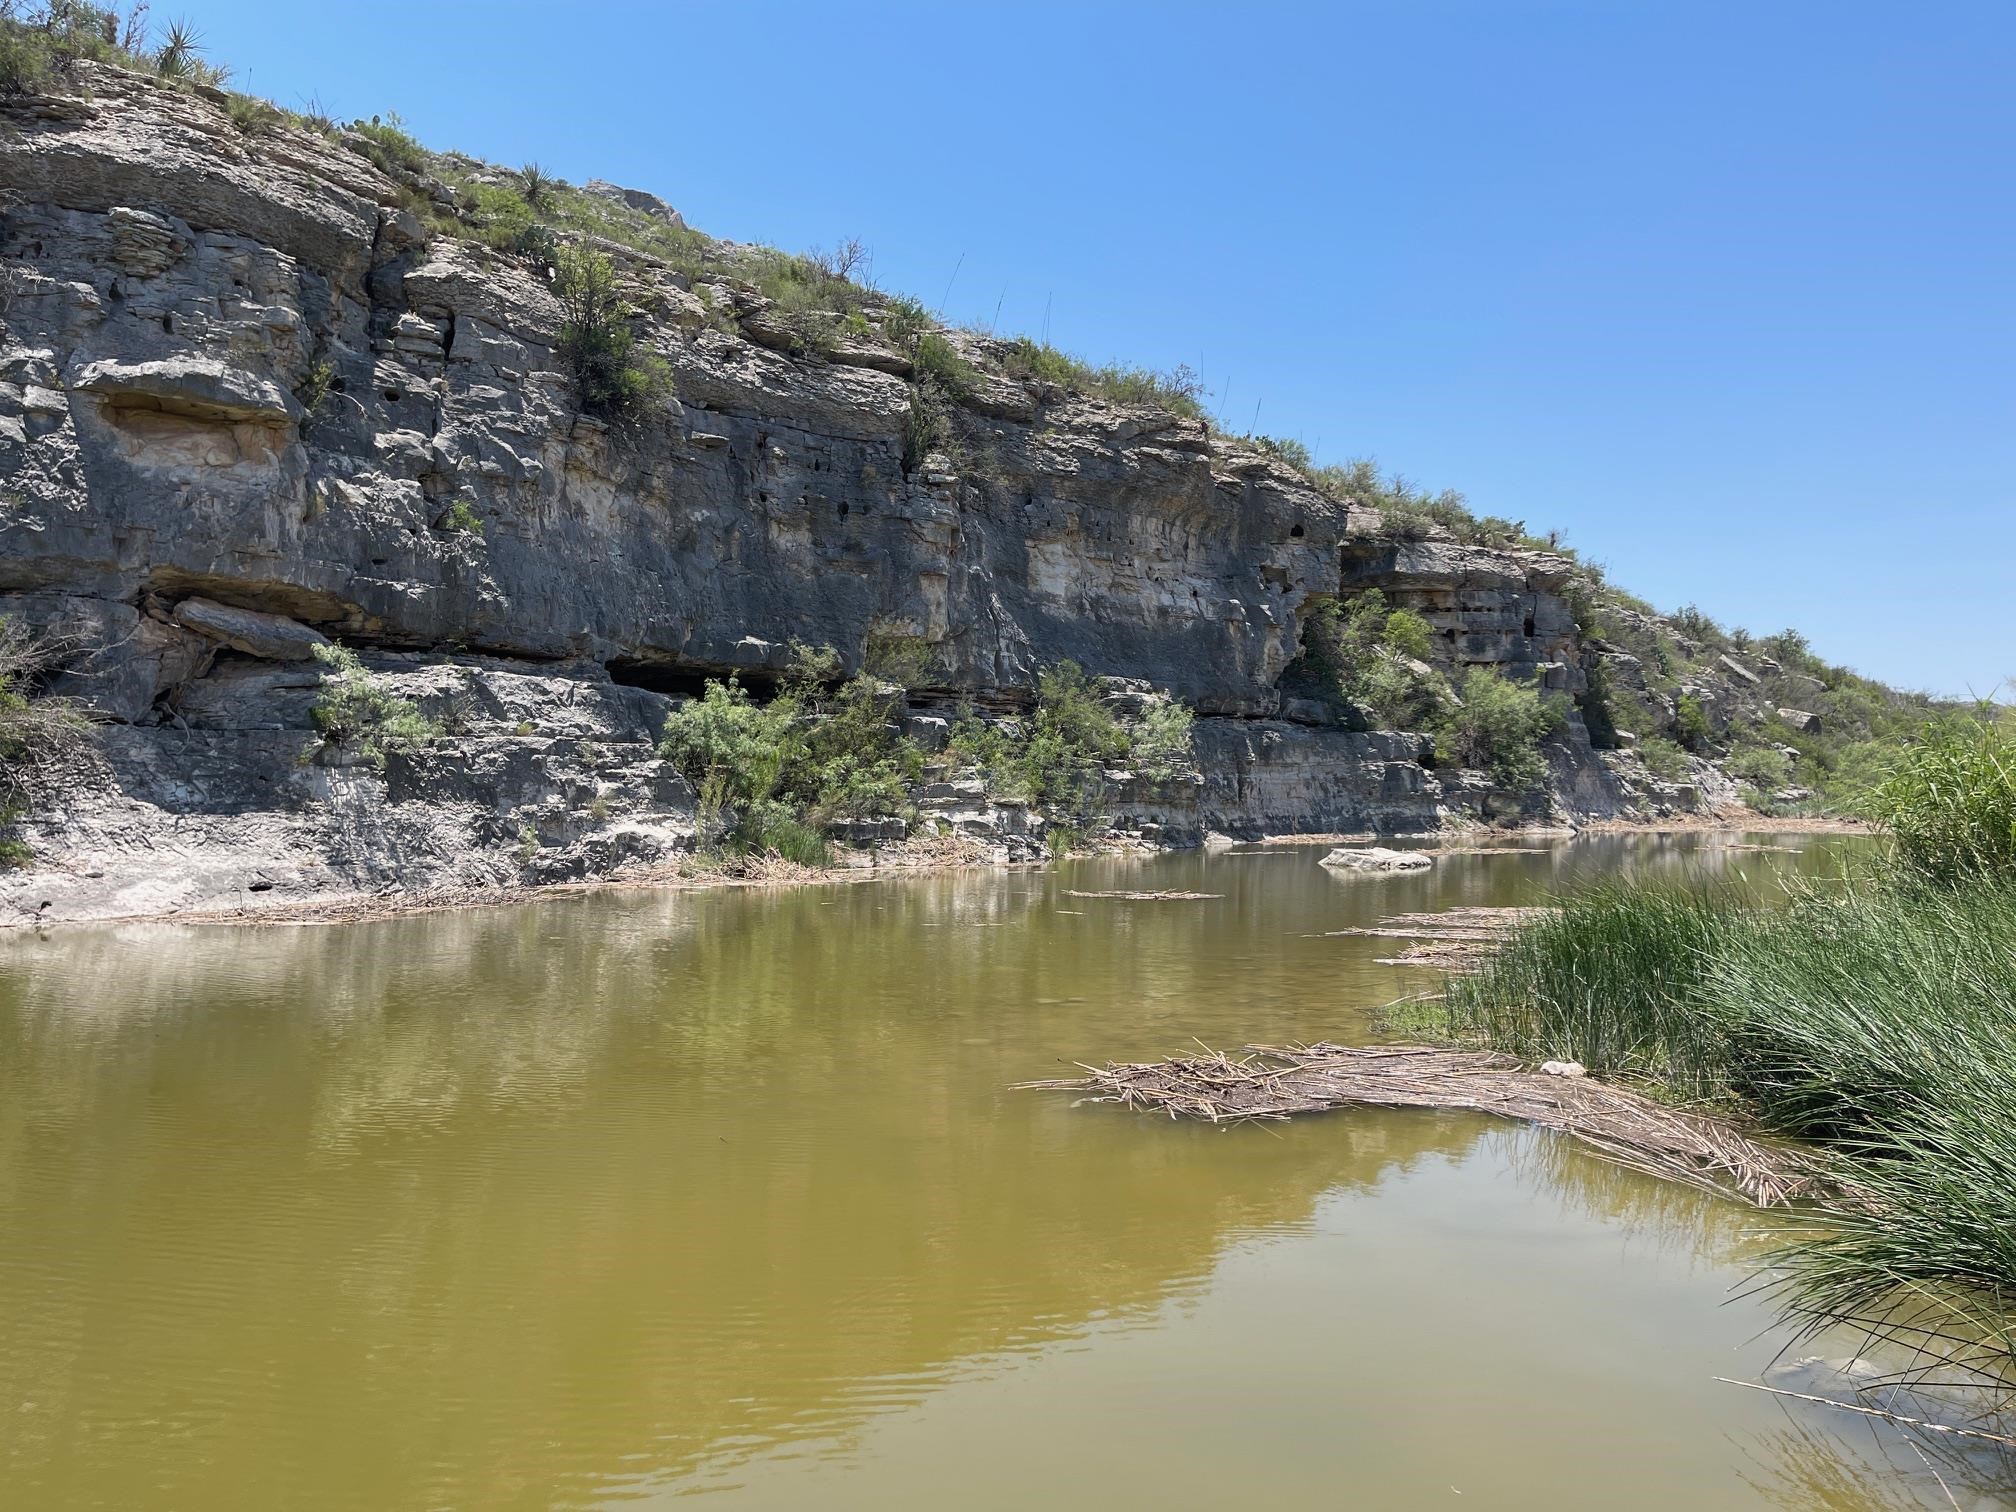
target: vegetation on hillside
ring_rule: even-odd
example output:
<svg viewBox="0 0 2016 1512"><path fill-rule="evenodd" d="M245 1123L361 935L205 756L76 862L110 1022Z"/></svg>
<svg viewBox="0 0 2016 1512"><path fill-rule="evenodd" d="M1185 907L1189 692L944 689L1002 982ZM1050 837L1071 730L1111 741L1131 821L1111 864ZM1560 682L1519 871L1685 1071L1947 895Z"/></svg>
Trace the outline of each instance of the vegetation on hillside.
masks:
<svg viewBox="0 0 2016 1512"><path fill-rule="evenodd" d="M0 616L0 868L23 865L33 858L27 844L13 831L45 791L73 776L85 761L89 727L70 701L40 694L36 684L57 658L59 647L46 636L39 636L8 617Z"/></svg>
<svg viewBox="0 0 2016 1512"><path fill-rule="evenodd" d="M831 860L825 832L842 821L895 817L915 822L911 793L929 766L949 775L976 770L995 795L1029 803L1067 840L1097 821L1108 768L1126 762L1150 777L1167 777L1189 765L1190 712L1171 700L1150 697L1136 719L1118 717L1076 663L1063 662L1040 673L1034 710L1024 719L988 721L964 709L942 754L932 755L906 733L904 673L919 676L915 647L872 646L867 668L845 677L837 651L794 643L789 666L768 702L759 701L735 678L715 680L666 719L659 752L695 785L702 830L737 855L774 855L813 866Z"/></svg>
<svg viewBox="0 0 2016 1512"><path fill-rule="evenodd" d="M646 315L665 316L679 288L697 299L703 326L761 341L802 361L869 360L907 374L911 388L901 460L907 474L943 453L964 473L984 472L986 445L960 417L993 378L1021 382L1046 402L1068 394L1157 409L1211 426L1207 391L1195 372L1087 362L1039 339L949 329L919 301L877 287L868 250L855 240L800 254L715 240L659 208L567 182L533 162L513 168L423 146L393 112L340 124L317 103L292 111L246 94L222 97L234 127L250 138L314 132L370 161L433 235L466 239L524 264L550 283L564 310L556 348L582 412L623 427L641 421L672 392L672 368L640 335ZM1890 769L1903 738L1937 706L1822 663L1793 631L1756 639L1688 609L1666 619L1607 582L1601 567L1521 521L1474 513L1460 493L1426 491L1366 460L1321 465L1299 439L1245 437L1374 531L1401 542L1440 537L1479 547L1557 552L1575 564L1569 596L1598 659L1580 709L1597 746L1635 745L1660 781L1686 780L1692 755L1720 761L1760 810L1842 809ZM1422 668L1433 658L1387 636L1388 624L1340 626L1341 611L1318 601L1292 681L1383 726L1434 733L1442 761L1480 762L1509 787L1536 781L1538 743L1562 706L1530 688L1479 689L1478 707L1449 679L1470 674ZM0 96L76 88L85 62L124 66L167 87L215 92L228 77L186 22L152 27L144 4L96 5L84 0L0 0ZM1724 654L1756 670L1758 718L1734 718L1710 696ZM311 411L335 378L326 360L302 387Z"/></svg>
<svg viewBox="0 0 2016 1512"><path fill-rule="evenodd" d="M1561 724L1567 700L1480 667L1466 671L1459 690L1431 661L1433 633L1426 620L1410 609L1393 607L1378 589L1355 594L1347 603L1318 599L1305 608L1302 652L1282 679L1285 691L1326 702L1374 727L1432 734L1438 764L1486 771L1499 785L1516 792L1533 792L1547 776L1541 742Z"/></svg>
<svg viewBox="0 0 2016 1512"><path fill-rule="evenodd" d="M373 765L382 769L390 753L429 743L441 737L443 727L425 715L416 702L396 696L380 677L367 670L354 650L334 643L314 646L314 656L325 670L309 714L326 743L355 748Z"/></svg>
<svg viewBox="0 0 2016 1512"><path fill-rule="evenodd" d="M1923 1351L1923 1375L1962 1367L1977 1380L2016 1390L2016 728L2004 714L1923 727L1868 804L1889 835L1883 861L1769 907L1732 886L1625 883L1584 892L1521 931L1477 975L1452 981L1445 999L1418 1012L1442 1035L1536 1059L1577 1059L1597 1075L1641 1083L1674 1098L1719 1107L1776 1132L1816 1142L1833 1155L1840 1193L1790 1220L1794 1238L1774 1258L1773 1285L1791 1316L1812 1329L1843 1322Z"/></svg>

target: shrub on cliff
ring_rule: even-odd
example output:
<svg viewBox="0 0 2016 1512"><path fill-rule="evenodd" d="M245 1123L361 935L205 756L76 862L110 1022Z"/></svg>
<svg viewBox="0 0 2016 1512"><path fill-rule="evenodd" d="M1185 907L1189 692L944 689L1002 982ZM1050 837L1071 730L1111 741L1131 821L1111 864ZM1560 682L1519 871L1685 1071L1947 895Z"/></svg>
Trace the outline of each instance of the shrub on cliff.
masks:
<svg viewBox="0 0 2016 1512"><path fill-rule="evenodd" d="M735 679L713 682L665 720L659 750L695 787L703 830L711 829L723 811L733 810L736 823L725 838L730 848L747 853L772 851L803 862L809 852L793 825L813 835L833 821L898 813L907 802L908 786L922 774L924 753L901 733L902 688L865 673L842 679L837 652L797 644L777 696L759 706Z"/></svg>
<svg viewBox="0 0 2016 1512"><path fill-rule="evenodd" d="M1194 762L1193 715L1189 708L1173 699L1159 698L1148 704L1130 732L1130 759L1142 775L1161 782L1191 768Z"/></svg>
<svg viewBox="0 0 2016 1512"><path fill-rule="evenodd" d="M391 692L380 679L364 668L356 653L348 647L332 644L315 646L314 657L326 670L309 715L326 742L355 745L375 767L383 767L389 752L431 742L441 736L441 727L422 712L418 705Z"/></svg>
<svg viewBox="0 0 2016 1512"><path fill-rule="evenodd" d="M570 371L580 409L591 416L616 421L635 420L671 390L671 375L668 365L654 353L639 348L630 324L631 312L617 288L613 266L604 254L589 248L562 246L554 254L553 287L564 309L556 348Z"/></svg>
<svg viewBox="0 0 2016 1512"><path fill-rule="evenodd" d="M1434 650L1433 628L1415 611L1391 607L1381 590L1374 589L1356 595L1344 605L1333 599L1310 600L1303 609L1302 650L1283 678L1283 687L1327 701L1360 707L1380 729L1431 729L1453 698L1445 678L1426 662Z"/></svg>
<svg viewBox="0 0 2016 1512"><path fill-rule="evenodd" d="M1194 766L1193 715L1187 707L1166 695L1151 696L1136 719L1121 719L1101 696L1096 684L1077 663L1066 660L1039 673L1035 708L1026 719L995 723L981 719L971 708L961 708L945 752L955 766L978 769L990 793L1031 803L1074 832L1094 820L1105 795L1104 777L1107 767L1125 762L1150 780L1164 781Z"/></svg>
<svg viewBox="0 0 2016 1512"><path fill-rule="evenodd" d="M0 616L0 867L24 864L31 856L25 843L8 833L45 787L58 786L85 764L89 725L67 699L34 696L35 683L56 657L60 647L49 638L34 634L10 619Z"/></svg>
<svg viewBox="0 0 2016 1512"><path fill-rule="evenodd" d="M1482 668L1472 668L1461 685L1461 705L1451 709L1436 732L1437 760L1459 767L1486 770L1502 786L1516 790L1530 789L1544 780L1547 768L1539 743L1560 724L1564 712L1560 700L1547 698L1537 689Z"/></svg>

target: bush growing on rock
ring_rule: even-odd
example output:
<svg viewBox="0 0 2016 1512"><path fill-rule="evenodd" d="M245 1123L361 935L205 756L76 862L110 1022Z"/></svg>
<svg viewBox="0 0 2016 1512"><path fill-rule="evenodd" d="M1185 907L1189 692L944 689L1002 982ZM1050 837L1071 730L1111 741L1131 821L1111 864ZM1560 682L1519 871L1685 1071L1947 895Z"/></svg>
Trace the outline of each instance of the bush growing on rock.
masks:
<svg viewBox="0 0 2016 1512"><path fill-rule="evenodd" d="M743 853L775 853L800 862L825 845L818 831L837 820L895 814L906 806L908 786L922 774L923 752L899 730L903 689L866 673L843 679L837 652L794 644L792 664L772 701L759 706L735 679L709 682L701 695L667 717L659 749L695 786L703 829L712 829L722 812L732 810L736 821L725 842Z"/></svg>
<svg viewBox="0 0 2016 1512"><path fill-rule="evenodd" d="M1662 737L1650 737L1640 742L1638 753L1650 774L1662 782L1674 783L1687 780L1692 770L1687 753L1675 743Z"/></svg>
<svg viewBox="0 0 2016 1512"><path fill-rule="evenodd" d="M23 865L31 858L26 843L6 832L27 814L39 791L74 776L85 761L89 736L86 721L66 699L33 696L34 684L60 650L50 639L35 635L9 618L0 617L0 867Z"/></svg>
<svg viewBox="0 0 2016 1512"><path fill-rule="evenodd" d="M1433 650L1433 631L1426 621L1409 609L1393 607L1378 589L1356 595L1345 606L1331 599L1312 600L1304 609L1301 654L1282 679L1285 688L1301 689L1328 702L1360 706L1380 728L1423 730L1433 728L1454 697L1445 678L1426 663Z"/></svg>
<svg viewBox="0 0 2016 1512"><path fill-rule="evenodd" d="M1546 766L1539 742L1559 724L1564 714L1559 701L1546 698L1535 688L1476 667L1467 674L1461 687L1461 704L1449 713L1436 733L1437 759L1455 766L1485 770L1502 786L1517 790L1530 789L1545 779Z"/></svg>
<svg viewBox="0 0 2016 1512"><path fill-rule="evenodd" d="M423 713L417 704L396 695L363 666L356 653L348 647L332 644L314 646L314 657L327 671L309 713L326 742L355 745L375 767L383 768L389 752L429 743L442 735L441 727Z"/></svg>
<svg viewBox="0 0 2016 1512"><path fill-rule="evenodd" d="M1682 694L1676 702L1674 724L1680 743L1688 749L1699 753L1709 744L1712 733L1705 707L1695 694Z"/></svg>
<svg viewBox="0 0 2016 1512"><path fill-rule="evenodd" d="M1105 796L1104 771L1114 763L1127 762L1149 780L1164 781L1191 767L1194 761L1193 716L1188 707L1164 695L1149 696L1136 719L1123 720L1100 695L1098 686L1077 663L1066 660L1039 673L1035 708L1026 719L992 723L980 719L970 707L960 709L945 752L955 766L978 769L990 793L1034 804L1061 828L1079 834L1096 819Z"/></svg>
<svg viewBox="0 0 2016 1512"><path fill-rule="evenodd" d="M1143 775L1159 782L1190 768L1194 755L1192 727L1194 716L1188 707L1172 699L1157 699L1147 706L1132 730L1130 758Z"/></svg>
<svg viewBox="0 0 2016 1512"><path fill-rule="evenodd" d="M572 377L580 409L593 417L619 421L635 420L671 390L669 366L657 354L640 350L630 324L631 311L618 292L613 266L604 254L589 248L562 246L555 253L553 286L564 310L557 348Z"/></svg>

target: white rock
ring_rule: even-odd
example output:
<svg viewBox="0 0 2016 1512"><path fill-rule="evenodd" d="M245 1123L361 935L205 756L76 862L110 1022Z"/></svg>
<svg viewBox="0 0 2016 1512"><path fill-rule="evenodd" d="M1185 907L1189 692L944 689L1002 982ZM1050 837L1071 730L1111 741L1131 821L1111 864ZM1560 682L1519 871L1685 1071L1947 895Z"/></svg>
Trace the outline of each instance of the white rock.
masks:
<svg viewBox="0 0 2016 1512"><path fill-rule="evenodd" d="M1581 1078L1587 1075L1586 1069L1580 1062L1550 1060L1543 1063L1540 1069L1547 1075L1572 1078Z"/></svg>
<svg viewBox="0 0 2016 1512"><path fill-rule="evenodd" d="M1344 870L1382 872L1414 871L1429 869L1433 863L1433 857L1420 851L1404 851L1378 847L1355 848L1341 847L1332 850L1321 861L1322 865Z"/></svg>

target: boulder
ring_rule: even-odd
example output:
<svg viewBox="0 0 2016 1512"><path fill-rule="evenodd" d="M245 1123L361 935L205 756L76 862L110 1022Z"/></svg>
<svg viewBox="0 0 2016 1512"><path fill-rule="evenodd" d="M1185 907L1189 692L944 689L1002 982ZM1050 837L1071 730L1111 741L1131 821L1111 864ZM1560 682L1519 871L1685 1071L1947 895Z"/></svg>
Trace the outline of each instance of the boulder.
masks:
<svg viewBox="0 0 2016 1512"><path fill-rule="evenodd" d="M1791 728L1804 733L1816 733L1820 730L1822 721L1819 715L1812 712L1790 707L1778 707L1776 712L1781 721Z"/></svg>
<svg viewBox="0 0 2016 1512"><path fill-rule="evenodd" d="M620 186L605 180L593 179L582 186L585 193L625 206L675 227L683 228L686 224L680 214L661 198L646 191Z"/></svg>
<svg viewBox="0 0 2016 1512"><path fill-rule="evenodd" d="M1427 870L1433 865L1433 857L1421 851L1404 851L1380 847L1340 847L1332 850L1320 860L1322 865L1344 871L1375 872L1397 872Z"/></svg>
<svg viewBox="0 0 2016 1512"><path fill-rule="evenodd" d="M1761 681L1760 675L1725 653L1717 657L1717 665L1740 683L1751 686L1758 685Z"/></svg>
<svg viewBox="0 0 2016 1512"><path fill-rule="evenodd" d="M204 598L194 597L183 600L172 613L175 623L209 637L247 655L275 661L306 661L313 657L315 647L328 644L327 637L289 617L232 607Z"/></svg>

